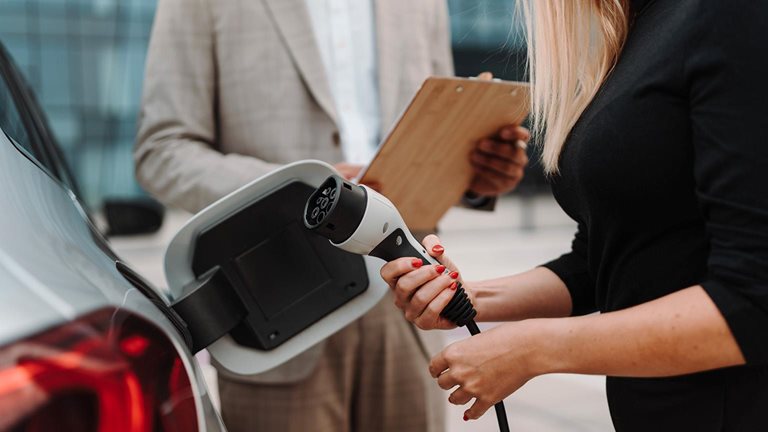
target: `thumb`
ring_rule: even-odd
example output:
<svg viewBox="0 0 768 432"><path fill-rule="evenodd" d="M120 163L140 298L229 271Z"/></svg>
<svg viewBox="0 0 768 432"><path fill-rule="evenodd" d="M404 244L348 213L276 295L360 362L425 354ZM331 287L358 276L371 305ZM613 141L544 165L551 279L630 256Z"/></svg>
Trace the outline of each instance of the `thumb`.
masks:
<svg viewBox="0 0 768 432"><path fill-rule="evenodd" d="M482 81L490 81L493 79L493 75L491 72L485 71L487 72L483 72L478 75L477 78Z"/></svg>
<svg viewBox="0 0 768 432"><path fill-rule="evenodd" d="M457 267L445 253L445 249L438 236L431 234L423 239L422 243L429 254L448 268L454 271L458 271Z"/></svg>

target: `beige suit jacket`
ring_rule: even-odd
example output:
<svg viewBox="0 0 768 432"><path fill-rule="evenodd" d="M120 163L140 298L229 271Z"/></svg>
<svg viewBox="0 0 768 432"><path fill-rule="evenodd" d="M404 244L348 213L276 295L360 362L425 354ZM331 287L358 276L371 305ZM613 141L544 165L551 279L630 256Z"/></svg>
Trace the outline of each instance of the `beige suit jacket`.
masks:
<svg viewBox="0 0 768 432"><path fill-rule="evenodd" d="M136 174L139 182L147 191L166 204L196 212L239 187L285 163L311 158L333 163L344 161L340 146L336 110L304 0L160 0L150 41L138 138L135 153ZM453 75L446 0L374 0L375 6L381 113L381 123L386 130L392 124L425 78L431 75ZM322 347L315 347L282 367L251 379L264 382L282 382L298 380L310 373Z"/></svg>

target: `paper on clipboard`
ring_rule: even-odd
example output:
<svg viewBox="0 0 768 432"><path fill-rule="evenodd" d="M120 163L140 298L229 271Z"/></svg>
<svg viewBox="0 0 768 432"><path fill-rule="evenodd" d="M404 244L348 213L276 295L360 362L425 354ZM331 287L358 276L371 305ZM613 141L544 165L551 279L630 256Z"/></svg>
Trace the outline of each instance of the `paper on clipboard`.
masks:
<svg viewBox="0 0 768 432"><path fill-rule="evenodd" d="M469 158L478 141L494 134L504 125L521 123L529 113L529 86L525 83L501 81L483 81L474 79L430 77L423 84L381 145L371 162L361 175L359 183L380 185L380 191L392 201L399 210L411 230L429 230L434 228L450 207L458 203L471 181L473 173Z"/></svg>

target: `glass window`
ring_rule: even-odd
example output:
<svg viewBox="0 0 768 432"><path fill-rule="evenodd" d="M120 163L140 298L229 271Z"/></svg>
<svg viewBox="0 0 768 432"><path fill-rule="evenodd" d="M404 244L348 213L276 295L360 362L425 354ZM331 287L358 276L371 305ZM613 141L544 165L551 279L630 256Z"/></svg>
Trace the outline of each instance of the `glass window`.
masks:
<svg viewBox="0 0 768 432"><path fill-rule="evenodd" d="M146 51L157 0L0 0L0 39L14 58L37 98L54 135L80 187L81 197L91 208L98 208L106 197L130 197L143 194L134 178L132 152L137 124Z"/></svg>
<svg viewBox="0 0 768 432"><path fill-rule="evenodd" d="M486 71L492 72L497 77L510 80L526 80L525 73L526 49L521 23L515 9L516 0L448 0L450 16L453 51L456 73L460 76L473 76Z"/></svg>
<svg viewBox="0 0 768 432"><path fill-rule="evenodd" d="M18 145L25 149L29 155L35 155L30 137L22 118L10 89L4 77L0 77L0 127L5 133L10 138Z"/></svg>

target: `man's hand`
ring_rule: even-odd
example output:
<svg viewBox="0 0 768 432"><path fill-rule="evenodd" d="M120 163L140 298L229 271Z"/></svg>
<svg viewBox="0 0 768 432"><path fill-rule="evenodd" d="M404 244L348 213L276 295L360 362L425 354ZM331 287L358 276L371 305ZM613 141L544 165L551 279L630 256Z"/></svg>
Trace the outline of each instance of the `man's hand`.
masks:
<svg viewBox="0 0 768 432"><path fill-rule="evenodd" d="M341 162L334 165L334 167L339 173L343 177L347 180L351 180L355 179L359 180L359 175L364 166L360 164L354 164L343 162ZM381 185L376 182L368 181L362 184L364 184L377 192L381 192Z"/></svg>
<svg viewBox="0 0 768 432"><path fill-rule="evenodd" d="M524 169L529 162L526 150L530 135L528 129L515 125L508 125L501 128L496 135L481 140L470 157L471 162L475 170L475 175L468 190L475 194L488 197L500 195L514 190L522 179L524 174ZM491 72L483 72L476 77L480 80L487 81L494 79Z"/></svg>
<svg viewBox="0 0 768 432"><path fill-rule="evenodd" d="M364 166L360 164L356 164L341 162L334 165L334 167L339 173L343 177L347 180L351 180L357 177Z"/></svg>
<svg viewBox="0 0 768 432"><path fill-rule="evenodd" d="M529 161L526 151L527 145L530 138L530 132L525 128L513 125L509 125L504 127L494 136L481 140L469 158L475 170L475 175L468 190L480 196L497 196L515 189L523 177L525 168Z"/></svg>

